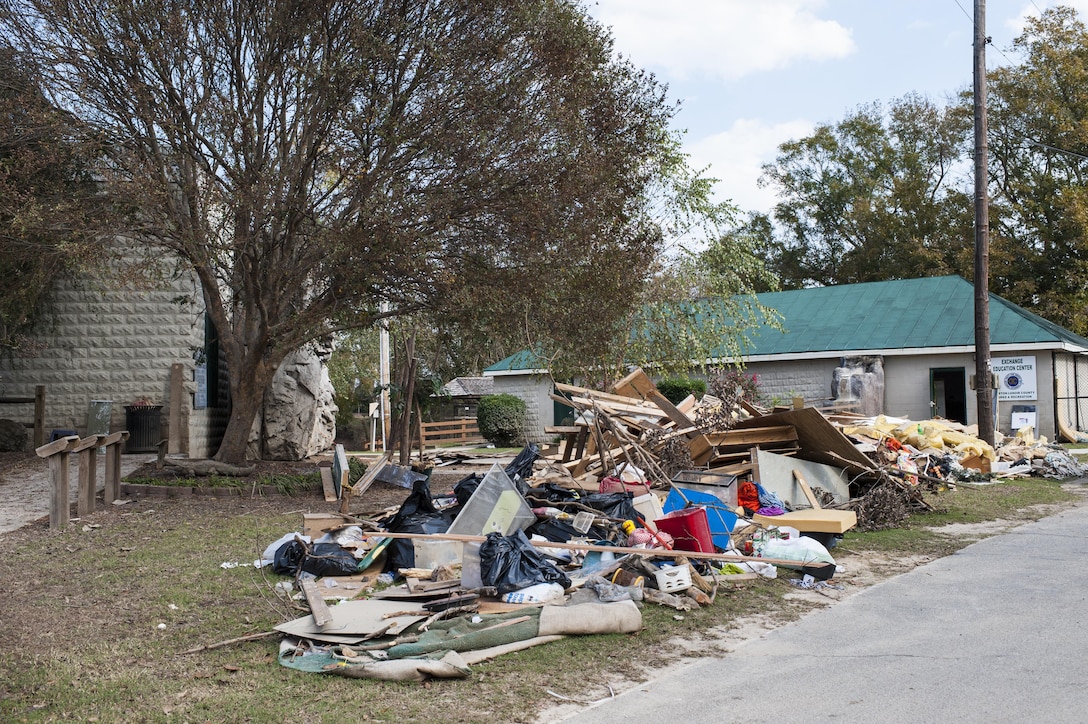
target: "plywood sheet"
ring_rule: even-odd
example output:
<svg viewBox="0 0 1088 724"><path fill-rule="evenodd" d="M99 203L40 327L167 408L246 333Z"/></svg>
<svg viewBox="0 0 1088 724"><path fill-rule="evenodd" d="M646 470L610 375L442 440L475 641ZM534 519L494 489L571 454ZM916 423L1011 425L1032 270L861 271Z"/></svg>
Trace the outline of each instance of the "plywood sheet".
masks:
<svg viewBox="0 0 1088 724"><path fill-rule="evenodd" d="M810 407L797 410L789 410L742 421L736 424L733 429L744 429L782 425L791 425L797 430L799 450L796 457L802 459L833 466L844 466L851 462L860 469L871 470L873 466L872 461L856 449L849 439L818 410Z"/></svg>

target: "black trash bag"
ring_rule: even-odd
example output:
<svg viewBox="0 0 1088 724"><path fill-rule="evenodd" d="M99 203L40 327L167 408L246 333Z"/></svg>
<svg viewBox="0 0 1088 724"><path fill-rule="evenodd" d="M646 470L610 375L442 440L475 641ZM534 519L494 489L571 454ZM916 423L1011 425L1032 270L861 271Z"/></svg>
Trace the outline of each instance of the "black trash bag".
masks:
<svg viewBox="0 0 1088 724"><path fill-rule="evenodd" d="M545 484L532 487L525 493L526 497L530 497L537 501L546 501L552 504L580 501L583 496L578 492L558 485L554 483L545 483Z"/></svg>
<svg viewBox="0 0 1088 724"><path fill-rule="evenodd" d="M629 491L624 492L606 493L593 493L581 499L581 503L601 512L605 516L619 521L628 520L637 521L639 514L633 503L634 495Z"/></svg>
<svg viewBox="0 0 1088 724"><path fill-rule="evenodd" d="M539 520L526 529L526 533L531 535L535 534L543 537L550 541L559 542L568 542L571 538L584 535L575 529L572 524L567 521L550 518L545 518Z"/></svg>
<svg viewBox="0 0 1088 724"><path fill-rule="evenodd" d="M525 481L532 476L533 464L540 456L540 447L533 443L529 443L522 450L504 470L504 471L514 484L520 494L524 495L529 488Z"/></svg>
<svg viewBox="0 0 1088 724"><path fill-rule="evenodd" d="M303 544L297 540L290 540L281 545L274 554L273 565L273 573L281 575L292 575L296 574L300 566L305 555L305 548Z"/></svg>
<svg viewBox="0 0 1088 724"><path fill-rule="evenodd" d="M303 571L319 577L328 576L350 576L358 572L359 560L355 558L351 551L345 549L336 543L315 543L308 554L302 559L301 566Z"/></svg>
<svg viewBox="0 0 1088 724"><path fill-rule="evenodd" d="M449 514L438 511L434 506L427 479L413 483L413 489L396 514L382 523L389 532L438 534L446 532L453 521ZM415 568L414 545L410 539L394 539L386 549L386 562L383 570L387 572L395 572L402 568Z"/></svg>
<svg viewBox="0 0 1088 724"><path fill-rule="evenodd" d="M292 540L281 545L274 555L273 572L282 575L296 575L299 570L318 576L343 576L356 574L359 562L351 552L334 543L321 543L312 545L308 554L305 547L299 540Z"/></svg>
<svg viewBox="0 0 1088 724"><path fill-rule="evenodd" d="M483 475L479 473L472 473L461 480L452 488L458 502L458 510L464 507L475 491L477 490L483 479Z"/></svg>
<svg viewBox="0 0 1088 724"><path fill-rule="evenodd" d="M503 536L498 533L489 533L481 545L479 554L482 580L484 586L495 587L500 595L525 588L540 583L557 583L566 588L570 587L572 581L530 544L523 531L519 529L509 536Z"/></svg>

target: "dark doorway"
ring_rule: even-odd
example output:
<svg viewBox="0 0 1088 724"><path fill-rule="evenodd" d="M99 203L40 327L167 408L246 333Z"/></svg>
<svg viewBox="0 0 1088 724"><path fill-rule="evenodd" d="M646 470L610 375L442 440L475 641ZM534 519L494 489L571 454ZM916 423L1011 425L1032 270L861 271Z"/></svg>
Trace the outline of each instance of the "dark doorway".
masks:
<svg viewBox="0 0 1088 724"><path fill-rule="evenodd" d="M965 368L930 368L930 377L931 407L934 416L966 424L967 420L966 377Z"/></svg>

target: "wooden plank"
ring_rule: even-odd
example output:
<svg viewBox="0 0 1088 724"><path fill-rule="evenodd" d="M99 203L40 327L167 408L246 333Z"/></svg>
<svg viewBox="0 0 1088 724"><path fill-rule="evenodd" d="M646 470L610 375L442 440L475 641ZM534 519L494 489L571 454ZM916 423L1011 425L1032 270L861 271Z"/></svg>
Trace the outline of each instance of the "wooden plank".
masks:
<svg viewBox="0 0 1088 724"><path fill-rule="evenodd" d="M109 505L119 498L121 470L121 459L123 443L129 438L129 431L118 431L107 436L104 445L106 451L105 458L104 491L103 496L105 504Z"/></svg>
<svg viewBox="0 0 1088 724"><path fill-rule="evenodd" d="M729 465L710 468L707 472L722 474L740 476L746 473L752 472L754 465L750 462Z"/></svg>
<svg viewBox="0 0 1088 724"><path fill-rule="evenodd" d="M821 509L819 502L811 489L807 483L801 471L795 469L793 472L793 476L800 487L804 495L813 509Z"/></svg>
<svg viewBox="0 0 1088 724"><path fill-rule="evenodd" d="M579 543L544 541L535 541L530 538L529 543L535 547L544 547L614 553L618 555L637 555L660 558L675 558L684 557L689 559L735 561L757 561L779 565L795 567L799 561L753 557L734 554L710 553L697 553L692 551L636 548ZM452 534L427 534L382 532L381 535L390 538L414 539L451 540L465 542L485 542L486 536ZM839 512L854 512L821 510L820 513ZM805 565L820 566L831 564L815 563Z"/></svg>
<svg viewBox="0 0 1088 724"><path fill-rule="evenodd" d="M339 512L343 514L347 514L350 497L361 497L376 479L380 471L388 464L392 457L392 451L386 451L378 460L370 464L364 473L354 485L348 487L346 491L342 491L340 508Z"/></svg>
<svg viewBox="0 0 1088 724"><path fill-rule="evenodd" d="M81 439L73 446L68 450L69 452L78 453L91 448L96 448L102 446L106 436L104 435L91 435Z"/></svg>
<svg viewBox="0 0 1088 724"><path fill-rule="evenodd" d="M46 458L61 452L69 452L75 445L79 443L80 438L77 436L66 436L36 448L37 457Z"/></svg>
<svg viewBox="0 0 1088 724"><path fill-rule="evenodd" d="M34 434L33 432L34 444L36 447L44 444L45 440L45 399L46 389L45 385L36 385L34 402L35 406L34 419Z"/></svg>
<svg viewBox="0 0 1088 724"><path fill-rule="evenodd" d="M79 450L77 505L77 515L82 518L94 511L95 501L97 463L97 447L92 446Z"/></svg>
<svg viewBox="0 0 1088 724"><path fill-rule="evenodd" d="M325 502L334 502L338 500L333 480L333 472L331 467L322 465L319 469L324 497Z"/></svg>
<svg viewBox="0 0 1088 724"><path fill-rule="evenodd" d="M750 447L754 445L766 445L785 442L794 442L798 440L798 435L796 429L789 425L785 426L763 427L730 430L722 433L711 434L707 436L710 442L717 447L730 446L739 446Z"/></svg>
<svg viewBox="0 0 1088 724"><path fill-rule="evenodd" d="M781 425L792 425L797 431L799 448L798 457L836 467L842 467L845 462L862 469L871 470L873 465L872 461L856 449L847 437L824 417L817 408L807 407L800 410L791 410L738 422L733 429L743 429Z"/></svg>
<svg viewBox="0 0 1088 724"><path fill-rule="evenodd" d="M710 460L714 453L714 449L708 436L701 434L691 439L689 446L689 452L693 462L697 466L703 466Z"/></svg>
<svg viewBox="0 0 1088 724"><path fill-rule="evenodd" d="M556 389L569 395L601 401L622 404L636 404L642 398L635 398L625 395L603 392L586 388L577 387L561 383L555 383ZM650 405L645 405L651 409Z"/></svg>
<svg viewBox="0 0 1088 724"><path fill-rule="evenodd" d="M51 529L56 529L67 525L70 518L69 489L69 453L63 449L53 454L48 457L51 474L51 488L49 524ZM78 441L78 436L66 439Z"/></svg>
<svg viewBox="0 0 1088 724"><path fill-rule="evenodd" d="M312 615L314 625L323 630L333 619L332 614L319 590L315 581L311 580L305 580L301 582L302 591L306 599Z"/></svg>
<svg viewBox="0 0 1088 724"><path fill-rule="evenodd" d="M637 368L622 379L613 385L613 391L617 394L640 399L649 399L649 395L658 391L656 386L641 368Z"/></svg>

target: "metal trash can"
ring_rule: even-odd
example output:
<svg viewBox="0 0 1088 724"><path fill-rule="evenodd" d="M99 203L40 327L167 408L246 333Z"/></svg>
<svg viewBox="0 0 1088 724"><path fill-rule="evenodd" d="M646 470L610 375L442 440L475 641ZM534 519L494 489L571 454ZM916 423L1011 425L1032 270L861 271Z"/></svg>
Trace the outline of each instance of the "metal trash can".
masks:
<svg viewBox="0 0 1088 724"><path fill-rule="evenodd" d="M126 428L129 433L129 437L126 444L126 453L135 453L156 452L161 436L161 405L125 405Z"/></svg>
<svg viewBox="0 0 1088 724"><path fill-rule="evenodd" d="M109 434L112 406L112 400L91 400L88 409L86 427L88 436L99 434Z"/></svg>

